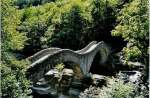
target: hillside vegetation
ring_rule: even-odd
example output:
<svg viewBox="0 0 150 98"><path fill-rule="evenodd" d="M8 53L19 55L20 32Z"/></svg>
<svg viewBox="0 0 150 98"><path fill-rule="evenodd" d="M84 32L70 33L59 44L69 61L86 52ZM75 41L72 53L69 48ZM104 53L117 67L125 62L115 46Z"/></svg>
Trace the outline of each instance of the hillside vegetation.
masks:
<svg viewBox="0 0 150 98"><path fill-rule="evenodd" d="M1 71L2 75L1 82L2 96L5 98L23 98L20 96L26 96L30 93L29 86L30 81L26 80L25 71L30 62L29 62L24 59L43 49L50 47L68 48L73 50L77 50L83 48L90 42L94 40L99 41L105 41L111 48L111 50L114 55L119 52L122 53L123 59L125 63L129 61L135 62L139 62L145 65L143 83L146 83L148 80L148 58L149 36L149 32L148 9L148 0L2 0L1 3L1 54ZM114 97L117 98L125 98L123 97Z"/></svg>

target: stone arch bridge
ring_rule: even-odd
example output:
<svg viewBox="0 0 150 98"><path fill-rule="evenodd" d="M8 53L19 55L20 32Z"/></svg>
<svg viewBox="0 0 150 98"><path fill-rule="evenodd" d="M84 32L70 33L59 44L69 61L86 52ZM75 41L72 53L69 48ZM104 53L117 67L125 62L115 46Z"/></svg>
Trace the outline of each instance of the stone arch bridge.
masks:
<svg viewBox="0 0 150 98"><path fill-rule="evenodd" d="M84 75L88 73L89 71L94 58L97 53L100 53L101 57L100 62L101 64L105 63L110 53L110 50L108 46L102 41L97 43L96 41L92 41L92 42L88 44L85 48L81 49L82 50L75 51L68 49L54 48L50 48L42 50L39 52L28 58L27 58L31 63L31 65L29 65L26 72L27 76L28 79L35 83L40 79L51 69L57 64L63 62L71 61L72 62L79 64L82 72L83 72Z"/></svg>

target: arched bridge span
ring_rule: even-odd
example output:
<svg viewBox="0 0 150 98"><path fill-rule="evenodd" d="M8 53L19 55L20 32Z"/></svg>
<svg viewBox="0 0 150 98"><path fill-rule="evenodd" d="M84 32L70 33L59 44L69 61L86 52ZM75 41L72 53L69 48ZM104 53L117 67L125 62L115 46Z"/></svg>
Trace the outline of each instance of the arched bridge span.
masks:
<svg viewBox="0 0 150 98"><path fill-rule="evenodd" d="M31 60L31 64L27 69L27 75L28 79L34 82L34 83L36 82L43 77L44 77L45 74L57 64L63 62L71 61L72 62L79 64L82 71L84 75L88 73L89 71L94 58L97 53L100 53L101 57L100 63L105 63L110 53L110 50L108 46L102 41L97 43L98 42L94 41L90 43L86 46L86 47L80 50L76 51L70 50L70 49L52 48L45 49L39 52L28 58L27 58L30 62Z"/></svg>

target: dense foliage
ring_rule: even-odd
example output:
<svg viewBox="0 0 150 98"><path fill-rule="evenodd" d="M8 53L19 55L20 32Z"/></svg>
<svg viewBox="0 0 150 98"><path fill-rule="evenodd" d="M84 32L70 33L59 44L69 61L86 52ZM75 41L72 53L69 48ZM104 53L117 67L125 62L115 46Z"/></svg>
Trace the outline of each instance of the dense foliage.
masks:
<svg viewBox="0 0 150 98"><path fill-rule="evenodd" d="M93 87L91 87L87 89L82 93L81 92L80 98L133 98L134 93L133 92L135 89L133 84L129 83L126 83L126 85L123 81L115 79L116 78L111 78L113 79L108 79L108 84L106 88L105 86L101 88Z"/></svg>
<svg viewBox="0 0 150 98"><path fill-rule="evenodd" d="M28 42L29 45L26 46L24 50L26 52L27 50L27 52L31 49L33 49L32 53L47 47L51 46L55 46L63 48L69 48L74 47L74 49L77 49L80 42L81 33L84 25L86 26L88 21L89 21L89 12L84 12L86 11L88 7L87 3L80 4L83 3L79 0L78 1L68 1L67 3L63 2L52 3L46 4L42 6L35 7L31 7L23 10L22 24L19 29L20 31L25 33L29 39Z"/></svg>
<svg viewBox="0 0 150 98"><path fill-rule="evenodd" d="M139 92L139 91L136 86L136 85L130 82L126 83L123 81L119 79L113 78L107 78L107 86L104 86L101 88L93 86L91 86L85 90L85 91L80 94L79 98L147 98L146 95L147 93L148 95L148 91L146 91L146 94L144 89L141 90L143 91ZM143 88L145 87L141 87Z"/></svg>
<svg viewBox="0 0 150 98"><path fill-rule="evenodd" d="M148 52L147 54L148 48L148 39L149 41L148 34L149 34L148 27L149 24L148 19L148 9L147 0L134 0L128 4L125 5L125 6L120 12L117 19L118 19L119 23L112 32L113 35L116 36L121 36L125 39L124 40L128 41L127 48L126 46L123 50L125 55L125 59L128 60L132 60L136 58L140 58L141 60L141 57L148 57Z"/></svg>
<svg viewBox="0 0 150 98"><path fill-rule="evenodd" d="M2 59L1 63L2 81L1 79L2 89L2 96L9 98L18 98L21 96L26 96L28 93L29 82L25 76L25 72L27 65L29 65L25 58L45 48L52 47L69 48L75 50L80 49L87 45L89 42L94 40L99 41L103 40L112 47L112 52L120 52L121 49L123 53L123 59L126 61L137 61L142 63L146 65L146 70L148 73L148 39L149 41L148 32L148 27L149 23L148 18L148 0L2 0L1 13L1 42L2 40L1 47ZM131 88L127 85L120 84L118 87L117 82L115 86L116 88L119 87L119 90L114 93L117 94L112 96L125 96L129 94L129 91L133 90L131 86ZM58 69L61 69L61 66L57 66ZM114 97L117 98L123 98L121 97ZM128 88L124 89L121 88Z"/></svg>
<svg viewBox="0 0 150 98"><path fill-rule="evenodd" d="M123 56L125 61L134 61L143 63L145 66L145 80L148 81L148 77L149 63L148 57L149 37L149 29L148 12L148 1L146 0L132 0L131 2L125 5L125 6L120 12L117 18L118 22L119 22L115 28L112 32L112 35L117 36L121 36L128 42L126 46L126 47L123 48L122 53L123 51Z"/></svg>
<svg viewBox="0 0 150 98"><path fill-rule="evenodd" d="M33 6L22 9L22 16L21 20L22 22L18 30L23 33L29 38L27 42L28 43L23 50L23 53L28 56L44 48L51 47L69 48L75 50L79 49L83 47L89 43L90 41L95 40L99 41L103 40L109 43L119 43L118 41L114 42L114 38L112 38L111 33L111 31L115 22L116 17L115 15L118 4L119 1L109 1L105 0L101 1L97 0L67 0L65 1L61 0L57 0L57 1L37 6Z"/></svg>
<svg viewBox="0 0 150 98"><path fill-rule="evenodd" d="M19 50L23 48L27 39L25 35L22 33L20 33L16 30L21 21L20 20L20 13L16 8L12 6L13 1L11 0L3 0L2 3L2 32L1 30L2 36L2 46L1 44L2 51L1 68L2 78L1 82L2 86L1 87L2 91L2 95L3 97L12 98L12 97L15 98L20 96L24 96L27 94L28 88L28 83L29 83L26 79L24 74L24 70L26 66L27 63L23 60L20 60L20 61L16 59L14 51Z"/></svg>

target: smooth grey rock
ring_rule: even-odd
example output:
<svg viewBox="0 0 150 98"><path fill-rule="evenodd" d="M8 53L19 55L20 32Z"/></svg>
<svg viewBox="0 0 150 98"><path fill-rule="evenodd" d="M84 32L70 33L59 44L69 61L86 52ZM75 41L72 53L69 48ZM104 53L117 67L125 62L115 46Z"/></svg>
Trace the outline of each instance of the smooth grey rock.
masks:
<svg viewBox="0 0 150 98"><path fill-rule="evenodd" d="M93 74L92 76L93 84L97 86L102 86L106 81L106 80L105 76L96 74Z"/></svg>
<svg viewBox="0 0 150 98"><path fill-rule="evenodd" d="M72 69L65 69L67 68L63 69L61 78L59 84L60 87L65 90L66 88L66 90L69 89L70 86L73 79L73 75L74 73Z"/></svg>
<svg viewBox="0 0 150 98"><path fill-rule="evenodd" d="M74 74L73 70L71 69L69 69L65 68L64 70L63 68L62 75L70 76L73 76Z"/></svg>
<svg viewBox="0 0 150 98"><path fill-rule="evenodd" d="M45 80L52 84L54 84L58 83L60 78L61 78L61 73L57 71L59 70L54 69L49 70L47 73L46 73L44 77L45 77Z"/></svg>
<svg viewBox="0 0 150 98"><path fill-rule="evenodd" d="M59 70L54 69L52 69L48 71L45 75L46 76L51 76L58 77L59 72L57 71Z"/></svg>

